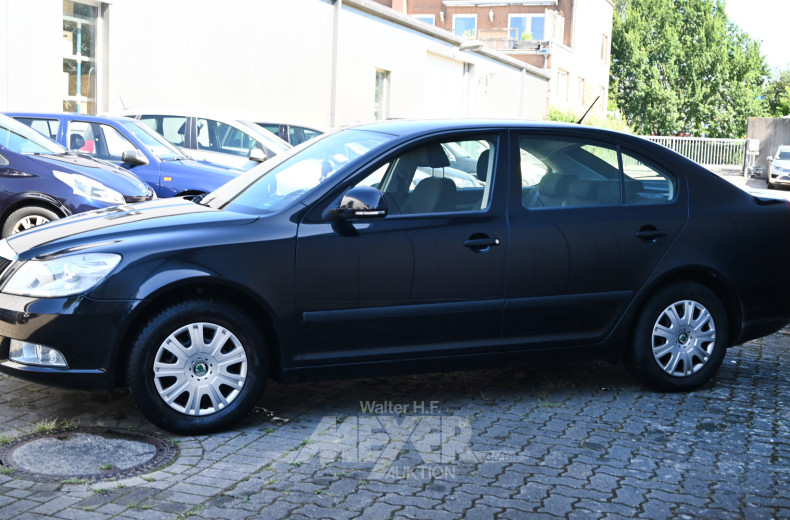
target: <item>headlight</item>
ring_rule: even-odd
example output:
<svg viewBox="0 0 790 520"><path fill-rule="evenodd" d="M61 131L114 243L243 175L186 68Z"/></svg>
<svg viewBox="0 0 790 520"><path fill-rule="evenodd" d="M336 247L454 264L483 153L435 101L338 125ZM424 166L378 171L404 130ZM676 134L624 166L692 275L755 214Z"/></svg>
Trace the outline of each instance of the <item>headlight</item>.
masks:
<svg viewBox="0 0 790 520"><path fill-rule="evenodd" d="M118 192L108 187L103 184L84 175L53 170L55 177L72 188L74 194L101 201L117 204L121 204L125 203L124 197Z"/></svg>
<svg viewBox="0 0 790 520"><path fill-rule="evenodd" d="M88 291L108 276L121 260L121 256L116 254L102 253L87 253L60 257L48 260L30 260L24 263L10 278L3 289L4 293L34 297L63 297L82 293Z"/></svg>

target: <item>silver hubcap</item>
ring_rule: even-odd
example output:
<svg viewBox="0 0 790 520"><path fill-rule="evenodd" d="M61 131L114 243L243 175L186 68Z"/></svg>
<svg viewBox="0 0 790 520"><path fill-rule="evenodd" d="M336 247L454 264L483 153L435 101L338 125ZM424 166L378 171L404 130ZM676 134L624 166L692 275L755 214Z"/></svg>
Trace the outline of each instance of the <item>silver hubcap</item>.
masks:
<svg viewBox="0 0 790 520"><path fill-rule="evenodd" d="M15 234L36 226L44 224L50 222L49 218L39 215L30 215L23 218L16 222L12 229L12 234Z"/></svg>
<svg viewBox="0 0 790 520"><path fill-rule="evenodd" d="M716 332L715 324L709 311L700 303L690 300L683 300L672 304L663 311L654 325L652 336L652 350L654 358L661 368L669 375L680 377L692 375L700 370L710 358L715 348Z"/></svg>
<svg viewBox="0 0 790 520"><path fill-rule="evenodd" d="M227 329L215 324L201 322L189 324L173 332L159 347L156 353L153 366L154 381L158 394L167 405L181 413L197 416L209 415L224 409L237 398L246 380L248 365L247 356L238 338Z"/></svg>

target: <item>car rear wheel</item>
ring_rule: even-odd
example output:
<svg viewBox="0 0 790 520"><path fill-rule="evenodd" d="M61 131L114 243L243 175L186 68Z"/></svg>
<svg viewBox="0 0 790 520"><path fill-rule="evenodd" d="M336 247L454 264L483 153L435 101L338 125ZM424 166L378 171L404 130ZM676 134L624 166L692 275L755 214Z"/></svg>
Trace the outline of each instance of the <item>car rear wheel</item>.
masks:
<svg viewBox="0 0 790 520"><path fill-rule="evenodd" d="M637 377L652 387L665 391L686 391L699 387L713 377L723 360L728 340L728 325L726 311L717 296L708 288L698 283L688 282L670 285L659 291L646 302L637 320L627 363Z"/></svg>
<svg viewBox="0 0 790 520"><path fill-rule="evenodd" d="M38 206L27 206L16 210L9 215L4 224L2 230L2 237L4 238L42 224L58 219L59 217L56 213L48 209Z"/></svg>
<svg viewBox="0 0 790 520"><path fill-rule="evenodd" d="M248 413L264 389L268 367L263 338L251 319L240 309L232 305L210 300L193 300L168 307L148 321L132 347L127 376L133 399L144 415L153 423L172 432L194 435L208 433L229 427Z"/></svg>

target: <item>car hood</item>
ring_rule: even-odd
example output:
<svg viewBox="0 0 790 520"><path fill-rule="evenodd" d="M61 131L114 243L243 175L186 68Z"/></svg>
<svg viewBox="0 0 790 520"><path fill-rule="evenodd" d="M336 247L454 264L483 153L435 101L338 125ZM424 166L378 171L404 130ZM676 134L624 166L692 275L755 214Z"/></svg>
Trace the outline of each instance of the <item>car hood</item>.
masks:
<svg viewBox="0 0 790 520"><path fill-rule="evenodd" d="M70 153L66 154L39 154L32 156L26 156L30 159L36 159L57 170L61 170L70 173L78 173L100 182L127 197L141 197L149 194L148 186L136 176L130 172L111 163L97 160L88 156Z"/></svg>
<svg viewBox="0 0 790 520"><path fill-rule="evenodd" d="M790 169L790 160L781 160L775 159L771 164L775 167L780 167L784 169Z"/></svg>
<svg viewBox="0 0 790 520"><path fill-rule="evenodd" d="M192 159L182 159L171 161L162 161L161 172L177 174L179 172L208 173L213 175L226 177L228 181L245 172L239 169L224 166L206 161L199 161Z"/></svg>
<svg viewBox="0 0 790 520"><path fill-rule="evenodd" d="M51 222L8 237L6 242L19 257L30 258L43 254L56 254L65 250L81 249L92 244L111 242L124 237L154 229L159 231L165 228L177 226L181 227L192 226L208 227L250 223L259 218L255 216L214 209L182 198L176 197L94 210Z"/></svg>

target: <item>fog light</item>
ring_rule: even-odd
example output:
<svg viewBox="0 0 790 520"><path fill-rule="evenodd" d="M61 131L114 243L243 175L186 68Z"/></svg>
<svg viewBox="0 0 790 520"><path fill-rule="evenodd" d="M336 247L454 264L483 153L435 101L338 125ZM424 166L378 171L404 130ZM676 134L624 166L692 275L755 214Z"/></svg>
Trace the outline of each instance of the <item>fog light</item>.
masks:
<svg viewBox="0 0 790 520"><path fill-rule="evenodd" d="M44 345L12 339L10 342L9 356L9 360L24 364L63 368L67 368L68 366L64 357L58 350Z"/></svg>

